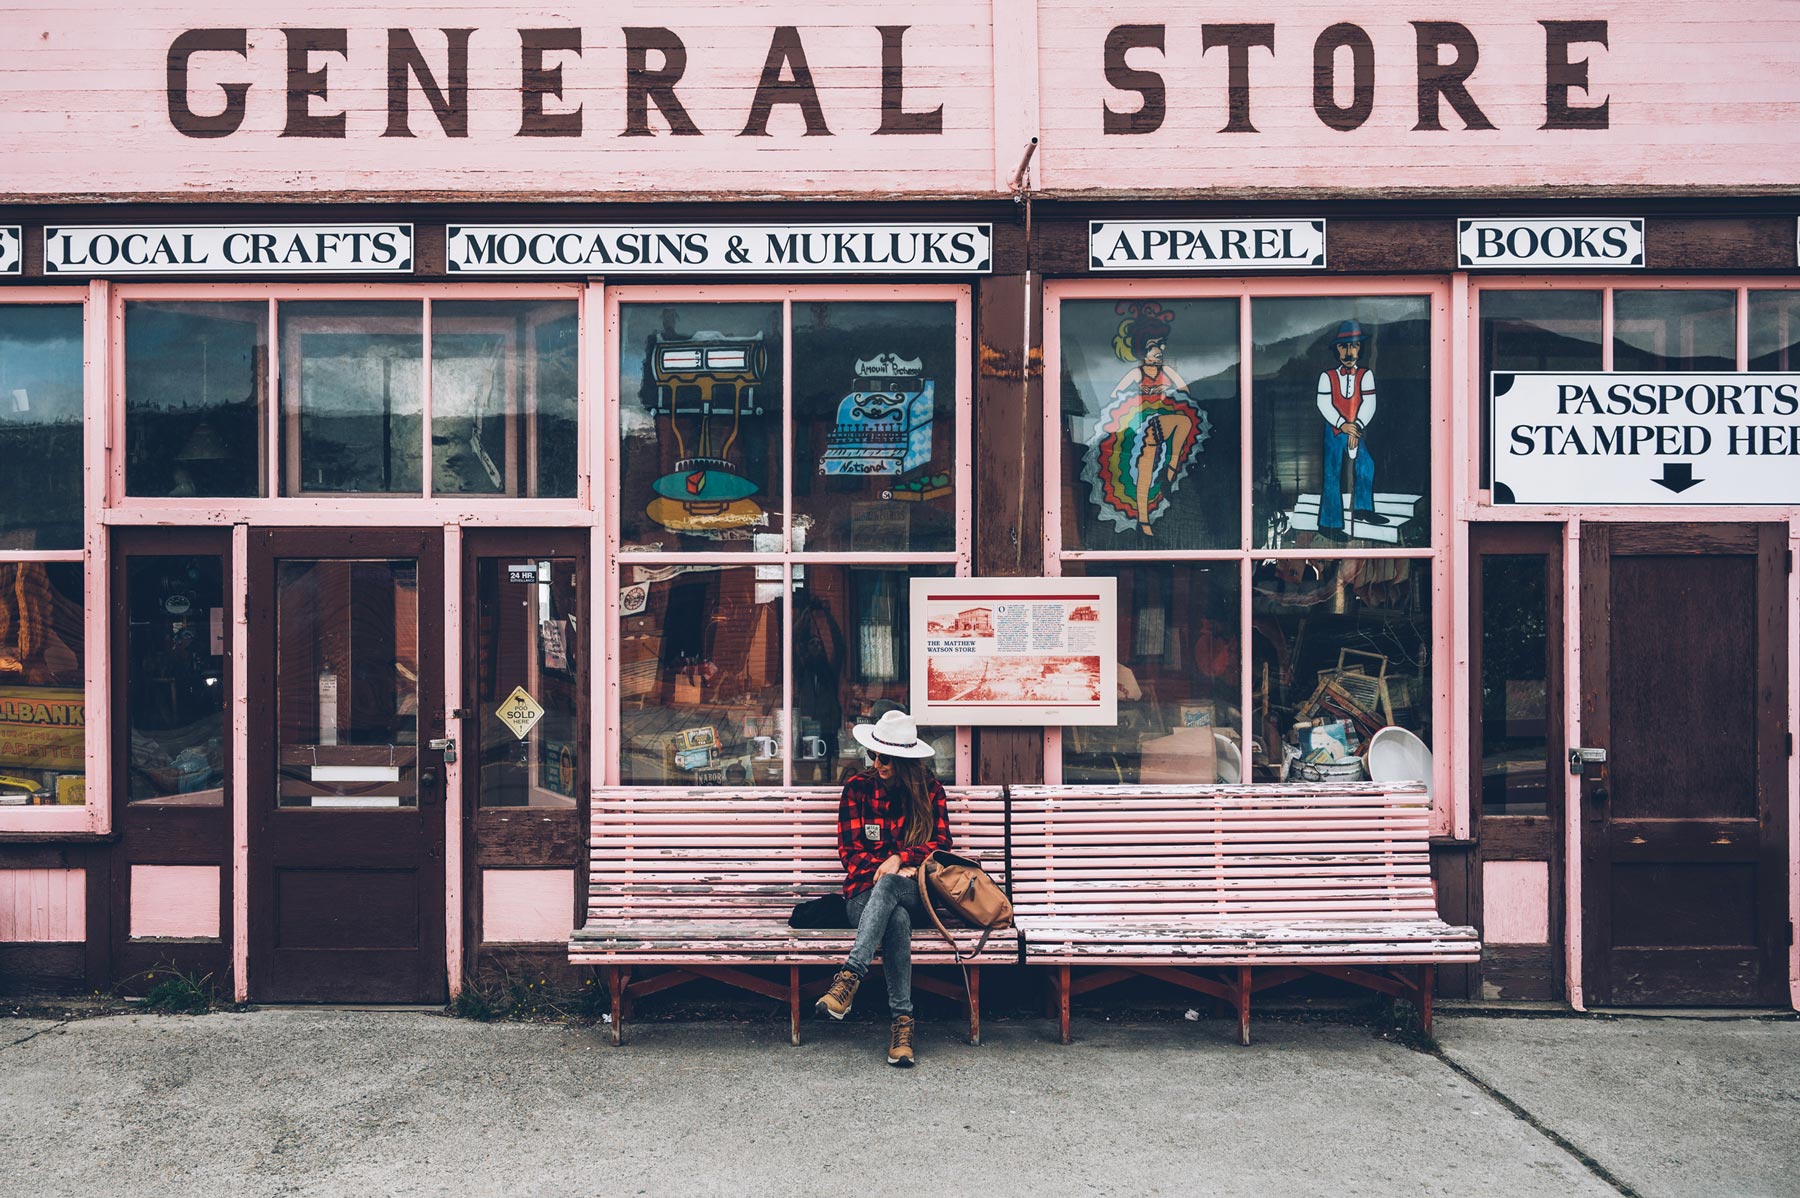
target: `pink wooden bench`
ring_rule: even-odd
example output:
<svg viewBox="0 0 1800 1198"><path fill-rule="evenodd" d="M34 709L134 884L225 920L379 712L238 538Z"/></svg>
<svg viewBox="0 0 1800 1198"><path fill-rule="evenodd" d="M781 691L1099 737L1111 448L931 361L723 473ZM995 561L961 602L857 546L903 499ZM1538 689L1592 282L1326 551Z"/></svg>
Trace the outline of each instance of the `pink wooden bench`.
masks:
<svg viewBox="0 0 1800 1198"><path fill-rule="evenodd" d="M1273 786L1024 786L1011 788L1011 889L1027 964L1053 967L1061 1040L1070 1041L1070 998L1142 974L1224 1000L1236 1008L1241 1043L1248 1044L1251 996L1312 972L1415 1001L1429 1033L1434 966L1479 960L1480 945L1475 929L1448 925L1438 916L1429 866L1427 795L1419 783Z"/></svg>
<svg viewBox="0 0 1800 1198"><path fill-rule="evenodd" d="M794 930L786 923L796 902L840 890L843 877L836 841L838 790L679 791L609 788L593 793L587 921L572 934L570 963L603 969L610 991L612 1042L621 1043L634 999L704 978L788 1002L792 1043L799 1045L803 1002L814 1000L828 987L832 969L853 946L849 929ZM979 854L995 878L1004 884L1005 810L1003 791L997 788L949 788L950 831L956 847ZM1018 963L1018 934L1011 929L992 935L978 960L969 964L966 990L957 971L949 981L915 972L914 987L967 1002L970 1042L979 1043L980 963ZM934 926L914 934L914 965L954 965L954 958ZM884 1005L878 959L863 1000ZM972 930L959 937L967 950L979 939ZM803 966L819 972L803 982Z"/></svg>

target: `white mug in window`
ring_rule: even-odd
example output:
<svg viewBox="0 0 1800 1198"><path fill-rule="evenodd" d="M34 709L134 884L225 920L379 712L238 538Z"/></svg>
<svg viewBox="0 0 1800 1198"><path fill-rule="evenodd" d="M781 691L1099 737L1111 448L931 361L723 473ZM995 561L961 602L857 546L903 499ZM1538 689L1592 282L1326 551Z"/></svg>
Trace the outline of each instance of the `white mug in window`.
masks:
<svg viewBox="0 0 1800 1198"><path fill-rule="evenodd" d="M800 760L818 760L824 758L826 753L826 742L821 736L802 736L798 738L798 744L800 751Z"/></svg>
<svg viewBox="0 0 1800 1198"><path fill-rule="evenodd" d="M757 736L752 738L756 748L756 757L760 760L768 760L776 758L778 754L778 745L775 737L769 736Z"/></svg>

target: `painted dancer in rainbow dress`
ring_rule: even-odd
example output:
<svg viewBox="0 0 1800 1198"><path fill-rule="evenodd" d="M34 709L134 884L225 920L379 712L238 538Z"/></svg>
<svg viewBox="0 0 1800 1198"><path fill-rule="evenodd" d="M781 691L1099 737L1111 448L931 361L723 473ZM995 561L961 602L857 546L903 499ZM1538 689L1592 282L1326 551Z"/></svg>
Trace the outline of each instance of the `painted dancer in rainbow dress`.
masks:
<svg viewBox="0 0 1800 1198"><path fill-rule="evenodd" d="M1144 537L1154 537L1152 524L1168 508L1171 495L1187 473L1210 431L1210 420L1188 393L1188 383L1164 360L1174 315L1155 301L1129 301L1118 304L1115 311L1124 317L1115 334L1113 348L1118 359L1133 364L1116 384L1088 443L1082 477L1088 484L1101 516L1123 532L1134 525Z"/></svg>

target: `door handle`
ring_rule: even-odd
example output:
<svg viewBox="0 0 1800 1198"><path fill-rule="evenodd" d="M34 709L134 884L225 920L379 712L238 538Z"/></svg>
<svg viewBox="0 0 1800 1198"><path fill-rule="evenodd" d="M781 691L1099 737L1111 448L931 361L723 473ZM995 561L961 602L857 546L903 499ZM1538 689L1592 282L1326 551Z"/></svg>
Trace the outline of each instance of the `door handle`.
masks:
<svg viewBox="0 0 1800 1198"><path fill-rule="evenodd" d="M436 783L438 779L436 771L428 768L422 771L420 775L420 781L422 785L432 785Z"/></svg>

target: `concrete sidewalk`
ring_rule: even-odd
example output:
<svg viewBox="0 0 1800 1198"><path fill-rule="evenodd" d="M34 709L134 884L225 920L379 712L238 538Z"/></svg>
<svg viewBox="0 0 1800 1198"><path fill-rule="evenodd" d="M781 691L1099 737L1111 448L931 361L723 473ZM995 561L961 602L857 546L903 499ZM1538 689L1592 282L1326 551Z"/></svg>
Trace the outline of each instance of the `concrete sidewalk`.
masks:
<svg viewBox="0 0 1800 1198"><path fill-rule="evenodd" d="M945 1023L921 1028L921 1066L908 1074L881 1064L886 1024L814 1025L806 1046L790 1048L779 1024L639 1024L625 1049L610 1048L599 1029L466 1022L429 1014L271 1010L197 1017L117 1016L68 1022L0 1020L0 1194L49 1195L665 1195L1176 1194L1800 1195L1800 1023L1441 1018L1441 1056L1385 1041L1368 1028L1259 1019L1256 1046L1237 1048L1227 1022L1078 1025L1078 1043L1061 1048L1047 1023L993 1023L981 1048L961 1044Z"/></svg>

